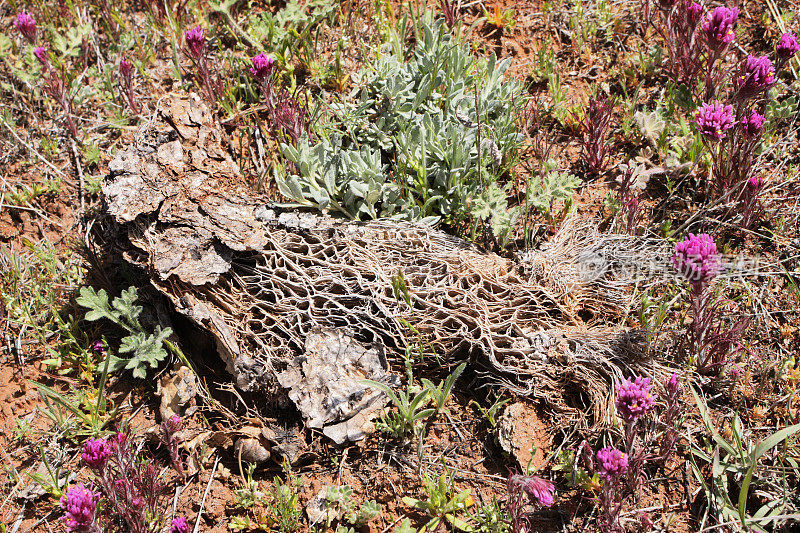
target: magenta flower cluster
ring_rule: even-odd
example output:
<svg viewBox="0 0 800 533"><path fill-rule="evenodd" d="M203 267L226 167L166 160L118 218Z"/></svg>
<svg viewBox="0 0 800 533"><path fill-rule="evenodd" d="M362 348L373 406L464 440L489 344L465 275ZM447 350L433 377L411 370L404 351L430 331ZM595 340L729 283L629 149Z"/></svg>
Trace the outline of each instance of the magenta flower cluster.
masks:
<svg viewBox="0 0 800 533"><path fill-rule="evenodd" d="M112 452L111 447L105 439L90 438L84 443L83 452L80 456L88 466L93 469L101 469L108 461Z"/></svg>
<svg viewBox="0 0 800 533"><path fill-rule="evenodd" d="M739 14L739 9L735 7L731 8L720 6L710 13L702 24L701 27L707 43L710 49L718 52L724 50L735 38L735 29Z"/></svg>
<svg viewBox="0 0 800 533"><path fill-rule="evenodd" d="M599 473L605 479L610 481L619 478L627 472L629 463L627 455L621 451L612 447L606 447L597 452L596 457L598 465Z"/></svg>
<svg viewBox="0 0 800 533"><path fill-rule="evenodd" d="M776 47L776 55L780 60L785 61L794 56L800 49L800 44L796 35L792 33L788 32L782 35Z"/></svg>
<svg viewBox="0 0 800 533"><path fill-rule="evenodd" d="M680 391L680 385L678 377L676 374L672 374L665 384L665 389L669 398L677 397Z"/></svg>
<svg viewBox="0 0 800 533"><path fill-rule="evenodd" d="M749 55L745 61L742 71L737 83L741 97L745 98L753 96L770 87L775 81L775 70L771 60L766 56L755 56Z"/></svg>
<svg viewBox="0 0 800 533"><path fill-rule="evenodd" d="M181 477L185 479L185 473L182 455L181 457L180 446L183 441L178 433L184 428L182 420L176 413L162 423L162 433L161 442L167 450L169 454L172 466Z"/></svg>
<svg viewBox="0 0 800 533"><path fill-rule="evenodd" d="M183 34L187 44L187 48L194 59L198 60L203 56L205 44L204 30L199 26L192 28Z"/></svg>
<svg viewBox="0 0 800 533"><path fill-rule="evenodd" d="M37 27L35 20L29 15L23 11L16 16L13 23L14 26L23 36L27 40L31 43L34 43L36 39Z"/></svg>
<svg viewBox="0 0 800 533"><path fill-rule="evenodd" d="M686 239L675 244L674 253L672 257L672 264L690 283L705 283L716 277L720 270L720 262L716 244L708 234L695 235L690 233Z"/></svg>
<svg viewBox="0 0 800 533"><path fill-rule="evenodd" d="M174 414L166 421L165 430L169 433L175 433L179 431L183 428L183 422L179 415Z"/></svg>
<svg viewBox="0 0 800 533"><path fill-rule="evenodd" d="M705 137L714 140L723 140L726 136L726 132L735 125L735 119L732 105L724 105L720 101L716 100L712 102L703 104L697 111L695 118L695 122L701 134Z"/></svg>
<svg viewBox="0 0 800 533"><path fill-rule="evenodd" d="M44 67L49 67L49 56L47 51L44 47L40 46L34 49L34 54L37 59L42 65Z"/></svg>
<svg viewBox="0 0 800 533"><path fill-rule="evenodd" d="M762 189L763 185L763 179L757 176L754 176L749 179L747 183L747 187L748 191L752 193L756 193Z"/></svg>
<svg viewBox="0 0 800 533"><path fill-rule="evenodd" d="M275 61L262 52L255 56L251 59L253 67L249 69L253 77L258 81L263 82L271 76L274 66Z"/></svg>
<svg viewBox="0 0 800 533"><path fill-rule="evenodd" d="M61 499L60 504L61 508L65 511L64 521L69 531L82 532L92 531L94 525L96 509L100 494L84 486L81 482L72 487Z"/></svg>
<svg viewBox="0 0 800 533"><path fill-rule="evenodd" d="M83 461L91 468L94 486L98 489L97 493L76 492L72 499L68 498L61 504L67 512L67 520L72 520L82 508L81 520L85 523L87 518L91 516L93 520L91 529L72 528L71 530L98 533L107 525L114 523L125 524L124 530L133 533L148 533L155 531L151 526L161 520L166 487L161 480L160 467L152 456L142 454L140 450L132 444L123 432L104 439L90 438L84 443L82 457ZM94 516L94 510L98 501L103 501L103 515ZM107 520L104 525L100 520Z"/></svg>
<svg viewBox="0 0 800 533"><path fill-rule="evenodd" d="M615 402L615 405L621 418L627 422L633 422L643 415L653 406L654 400L651 390L652 387L650 378L640 377L633 379L630 378L622 382L617 388L618 392Z"/></svg>
<svg viewBox="0 0 800 533"><path fill-rule="evenodd" d="M178 517L173 520L170 529L170 533L187 533L191 530L188 521L185 517Z"/></svg>
<svg viewBox="0 0 800 533"><path fill-rule="evenodd" d="M129 77L132 75L133 65L124 58L120 60L120 72L123 77ZM102 342L98 341L99 346L102 346ZM95 348L98 349L100 348Z"/></svg>
<svg viewBox="0 0 800 533"><path fill-rule="evenodd" d="M122 91L122 93L127 100L130 107L134 114L139 114L140 108L136 100L135 88L134 77L133 79L134 69L133 64L122 57L119 68L121 77L120 84Z"/></svg>
<svg viewBox="0 0 800 533"><path fill-rule="evenodd" d="M684 0L682 6L686 12L687 18L694 28L697 23L698 23L700 19L703 12L703 8L702 4L688 0Z"/></svg>
<svg viewBox="0 0 800 533"><path fill-rule="evenodd" d="M532 504L547 507L553 506L554 501L553 493L554 489L554 485L548 481L536 476L528 476L516 474L511 477L511 483L522 489L527 494L529 499Z"/></svg>
<svg viewBox="0 0 800 533"><path fill-rule="evenodd" d="M742 120L743 133L746 138L754 138L761 134L764 124L766 120L765 116L760 114L756 111L752 110L749 116Z"/></svg>

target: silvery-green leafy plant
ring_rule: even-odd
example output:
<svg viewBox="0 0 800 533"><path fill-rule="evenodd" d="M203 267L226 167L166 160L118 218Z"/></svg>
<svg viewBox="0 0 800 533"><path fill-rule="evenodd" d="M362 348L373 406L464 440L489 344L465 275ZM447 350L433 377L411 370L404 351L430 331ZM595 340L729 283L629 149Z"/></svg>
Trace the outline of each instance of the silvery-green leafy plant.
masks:
<svg viewBox="0 0 800 533"><path fill-rule="evenodd" d="M122 369L132 370L133 376L142 379L146 377L147 367L155 368L168 355L163 345L165 340L172 334L172 328L156 326L154 334L146 332L138 319L143 307L135 305L138 298L136 288L132 286L110 302L105 290L96 291L90 287L82 287L75 303L90 310L85 317L89 322L106 318L129 333L123 338L118 351L122 354L131 353L129 360L110 355L108 371L114 371Z"/></svg>
<svg viewBox="0 0 800 533"><path fill-rule="evenodd" d="M373 500L366 501L359 507L355 506L351 499L353 492L352 488L348 485L341 485L343 486L328 487L325 499L326 508L334 510L338 508L342 516L342 522L345 522L356 528L359 528L381 515L381 505ZM347 528L340 524L336 531L343 531L350 530L353 528Z"/></svg>
<svg viewBox="0 0 800 533"><path fill-rule="evenodd" d="M375 62L354 75L356 87L349 97L330 106L331 120L316 125L316 141L303 138L295 146L281 145L283 155L293 163L293 170L279 179L280 192L301 204L360 220L384 217L408 220L439 221L475 228L479 222L488 220L497 236L505 236L512 222L505 196L498 201L499 180L515 161L522 136L516 129L515 116L522 99L521 84L503 79L509 60L499 61L493 56L478 58L471 53L469 46L451 35L441 20L432 21L430 15L423 21L419 39L407 62L398 51L382 50Z"/></svg>

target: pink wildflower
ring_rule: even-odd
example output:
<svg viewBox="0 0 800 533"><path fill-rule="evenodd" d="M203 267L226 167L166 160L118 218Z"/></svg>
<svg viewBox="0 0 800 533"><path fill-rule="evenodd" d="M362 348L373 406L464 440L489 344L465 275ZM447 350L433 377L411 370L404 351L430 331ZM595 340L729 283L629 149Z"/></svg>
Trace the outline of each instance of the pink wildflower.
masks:
<svg viewBox="0 0 800 533"><path fill-rule="evenodd" d="M676 396L680 390L680 386L678 377L676 374L672 374L671 376L665 384L666 393L670 396Z"/></svg>
<svg viewBox="0 0 800 533"><path fill-rule="evenodd" d="M719 273L720 263L716 245L711 237L706 234L695 235L690 233L688 237L683 241L676 243L672 263L675 268L692 283L704 283L711 280Z"/></svg>
<svg viewBox="0 0 800 533"><path fill-rule="evenodd" d="M120 72L123 77L128 78L131 76L133 68L132 64L124 58L120 60Z"/></svg>
<svg viewBox="0 0 800 533"><path fill-rule="evenodd" d="M184 34L189 52L196 61L203 55L205 45L204 30L199 26L198 26L186 31Z"/></svg>
<svg viewBox="0 0 800 533"><path fill-rule="evenodd" d="M710 13L702 24L701 28L705 36L709 48L717 52L724 50L735 38L735 28L739 13L739 9L735 7L731 8L721 6L716 8Z"/></svg>
<svg viewBox="0 0 800 533"><path fill-rule="evenodd" d="M188 521L185 517L178 517L173 520L170 529L170 533L187 533L190 531L190 527Z"/></svg>
<svg viewBox="0 0 800 533"><path fill-rule="evenodd" d="M617 388L618 394L615 401L615 405L620 416L624 420L628 422L634 421L647 412L652 406L654 402L654 398L651 392L651 379L638 376L635 380L630 378L621 383Z"/></svg>
<svg viewBox="0 0 800 533"><path fill-rule="evenodd" d="M738 79L738 85L740 94L746 98L754 95L770 87L775 81L775 70L771 61L767 56L755 56L749 55L746 60L743 66L742 73Z"/></svg>
<svg viewBox="0 0 800 533"><path fill-rule="evenodd" d="M765 116L760 114L754 110L753 110L748 117L742 120L743 131L745 138L751 138L759 135L762 131L766 119Z"/></svg>
<svg viewBox="0 0 800 533"><path fill-rule="evenodd" d="M612 447L607 447L598 451L596 455L600 475L607 480L618 478L628 471L628 458L625 453Z"/></svg>
<svg viewBox="0 0 800 533"><path fill-rule="evenodd" d="M735 122L732 105L724 105L720 102L716 100L710 103L703 104L696 113L695 122L701 134L705 137L714 140L720 140L726 137L726 131L734 126Z"/></svg>
<svg viewBox="0 0 800 533"><path fill-rule="evenodd" d="M13 24L22 35L26 39L31 43L34 43L36 39L37 29L35 20L24 11L18 14L14 20Z"/></svg>
<svg viewBox="0 0 800 533"><path fill-rule="evenodd" d="M68 530L78 532L90 531L94 523L96 508L100 495L90 489L84 487L83 483L78 483L73 487L60 499L60 506L65 512L64 520L67 526Z"/></svg>
<svg viewBox="0 0 800 533"><path fill-rule="evenodd" d="M763 186L763 179L757 176L752 176L748 181L746 186L749 191L754 193L760 191Z"/></svg>
<svg viewBox="0 0 800 533"><path fill-rule="evenodd" d="M699 3L688 0L684 0L683 7L686 13L686 17L690 24L692 28L695 28L701 17L703 12L703 6Z"/></svg>
<svg viewBox="0 0 800 533"><path fill-rule="evenodd" d="M34 49L34 54L43 67L49 67L49 55L47 51L44 47L40 46Z"/></svg>
<svg viewBox="0 0 800 533"><path fill-rule="evenodd" d="M107 441L102 439L90 438L84 443L83 452L81 456L84 462L92 469L100 469L106 464L111 454L111 450Z"/></svg>
<svg viewBox="0 0 800 533"><path fill-rule="evenodd" d="M251 59L253 67L249 69L254 78L259 82L263 82L271 76L275 61L262 52Z"/></svg>
<svg viewBox="0 0 800 533"><path fill-rule="evenodd" d="M176 414L168 419L167 423L169 428L171 432L175 432L180 431L183 425L181 418Z"/></svg>
<svg viewBox="0 0 800 533"><path fill-rule="evenodd" d="M550 507L554 502L553 493L554 489L554 485L548 481L536 476L527 476L515 474L511 477L511 482L521 488L528 496L531 503L535 505L540 505L546 507Z"/></svg>
<svg viewBox="0 0 800 533"><path fill-rule="evenodd" d="M776 47L776 51L777 57L784 62L794 56L800 49L800 44L797 37L794 33L787 32L782 35Z"/></svg>

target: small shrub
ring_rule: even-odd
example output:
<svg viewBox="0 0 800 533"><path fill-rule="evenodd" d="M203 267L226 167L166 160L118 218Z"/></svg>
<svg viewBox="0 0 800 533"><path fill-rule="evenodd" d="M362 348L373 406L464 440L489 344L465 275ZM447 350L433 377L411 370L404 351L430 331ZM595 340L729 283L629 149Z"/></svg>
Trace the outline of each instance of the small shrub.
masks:
<svg viewBox="0 0 800 533"><path fill-rule="evenodd" d="M601 513L598 519L601 532L611 532L619 529L619 518L625 498L624 488L622 480L628 472L629 464L627 455L623 452L612 447L607 447L598 451L595 457L595 470L603 480L602 487L598 496L598 501Z"/></svg>
<svg viewBox="0 0 800 533"><path fill-rule="evenodd" d="M634 379L627 379L617 386L617 395L615 402L617 413L623 421L625 453L627 460L627 480L629 489L637 496L643 480L643 469L645 458L645 443L636 446L637 428L637 421L651 409L654 403L655 399L651 391L651 379L638 376Z"/></svg>
<svg viewBox="0 0 800 533"><path fill-rule="evenodd" d="M133 77L134 69L132 64L124 58L120 60L119 70L121 78L121 91L128 103L131 110L135 115L139 115L140 109L136 99L135 90L135 86Z"/></svg>
<svg viewBox="0 0 800 533"><path fill-rule="evenodd" d="M294 164L294 170L279 180L280 192L300 203L356 219L387 217L409 220L442 220L457 225L466 223L474 229L483 218L489 218L496 236L508 233L511 221L504 195L498 195L498 180L513 164L521 135L516 131L515 118L521 87L518 82L502 80L509 60L498 62L493 55L484 60L473 57L468 46L450 35L442 21L424 22L417 46L408 61L403 61L402 52L385 53L353 78L360 81L350 100L332 105L333 118L324 126L320 125L314 130L320 139L314 143L303 137L297 145L282 144L283 155Z"/></svg>
<svg viewBox="0 0 800 533"><path fill-rule="evenodd" d="M472 531L472 526L460 516L474 503L470 494L470 489L458 491L454 485L452 472L448 471L436 478L431 478L423 473L421 480L428 495L428 500L420 500L406 496L402 498L404 503L427 514L430 519L423 528L427 531L434 531L440 528L452 528L462 531Z"/></svg>
<svg viewBox="0 0 800 533"><path fill-rule="evenodd" d="M284 142L296 146L302 137L309 138L311 124L306 103L300 99L298 92L291 93L276 82L276 67L274 59L267 57L263 52L251 59L252 66L249 71L261 91L269 119L269 125L274 135Z"/></svg>
<svg viewBox="0 0 800 533"><path fill-rule="evenodd" d="M222 94L224 89L218 66L213 63L211 58L208 53L204 31L199 25L184 32L184 38L186 42L185 52L193 62L197 70L197 82L207 102L213 106Z"/></svg>
<svg viewBox="0 0 800 533"><path fill-rule="evenodd" d="M73 96L70 92L71 82L63 68L59 71L51 65L49 54L46 48L39 46L34 49L34 54L39 61L42 67L42 71L43 89L52 99L56 101L61 108L67 125L68 130L74 139L79 139L79 131L73 115Z"/></svg>
<svg viewBox="0 0 800 533"><path fill-rule="evenodd" d="M697 3L681 0L669 2L660 2L658 7L659 19L655 25L656 29L661 35L665 42L668 54L668 61L663 65L667 75L676 83L685 83L689 86L693 86L701 71L702 65L702 48L698 42L697 30L702 16L703 6Z"/></svg>

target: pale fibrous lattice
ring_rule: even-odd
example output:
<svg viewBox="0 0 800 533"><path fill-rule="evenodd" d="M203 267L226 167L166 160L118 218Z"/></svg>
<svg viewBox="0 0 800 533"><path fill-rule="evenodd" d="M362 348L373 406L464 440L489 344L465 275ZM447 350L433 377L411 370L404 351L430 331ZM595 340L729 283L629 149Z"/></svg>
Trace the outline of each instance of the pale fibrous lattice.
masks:
<svg viewBox="0 0 800 533"><path fill-rule="evenodd" d="M633 294L629 283L615 280L607 266L619 257L648 254L649 244L627 236L601 236L593 225L570 221L544 246L512 260L485 253L466 242L427 226L389 221L353 222L277 207L246 185L236 165L223 147L223 136L204 104L195 98L163 99L154 118L140 129L133 144L117 154L102 188L109 213L128 235L126 258L147 268L154 285L172 300L177 310L211 333L239 389L275 392L280 388L275 375L303 351L305 338L314 330L343 328L361 343L382 345L390 361L398 362L407 346L419 343L450 365L468 359L477 371L525 396L545 400L551 410L582 417L581 406L566 399L578 396L591 405L591 424L609 421L608 398L611 383L633 372L648 372L641 361L643 338L623 325ZM408 301L397 287L400 276L407 287Z"/></svg>

